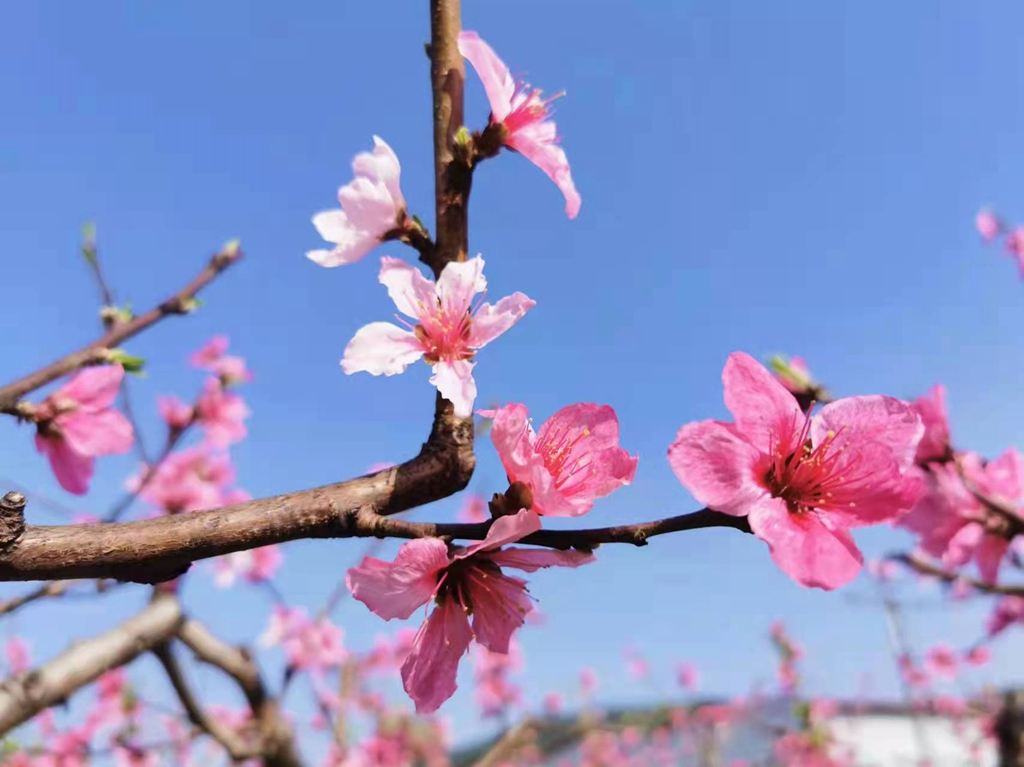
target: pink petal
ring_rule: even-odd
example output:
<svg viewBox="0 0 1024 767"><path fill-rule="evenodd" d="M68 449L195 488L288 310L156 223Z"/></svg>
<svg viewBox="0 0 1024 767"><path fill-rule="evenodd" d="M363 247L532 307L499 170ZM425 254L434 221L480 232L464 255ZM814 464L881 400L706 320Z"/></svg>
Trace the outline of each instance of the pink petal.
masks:
<svg viewBox="0 0 1024 767"><path fill-rule="evenodd" d="M512 481L523 480L527 478L534 463L540 460L533 447L535 435L530 424L528 408L521 404L510 404L493 411L490 433L491 439L507 474Z"/></svg>
<svg viewBox="0 0 1024 767"><path fill-rule="evenodd" d="M323 249L313 250L306 253L307 258L324 267L333 267L353 263L364 257L381 242L377 234L360 229L351 222L344 211L335 209L321 212L314 215L312 221L321 237L326 241L336 245L332 250Z"/></svg>
<svg viewBox="0 0 1024 767"><path fill-rule="evenodd" d="M468 649L472 636L469 621L461 605L453 599L447 598L433 610L415 636L412 650L401 667L404 688L415 703L417 714L427 714L436 711L457 689L456 680L458 665L462 656Z"/></svg>
<svg viewBox="0 0 1024 767"><path fill-rule="evenodd" d="M983 239L990 241L996 238L999 234L1002 228L999 218L993 213L987 209L983 209L978 212L975 220L976 228Z"/></svg>
<svg viewBox="0 0 1024 767"><path fill-rule="evenodd" d="M924 428L917 408L913 405L888 396L870 395L844 398L826 405L818 416L813 419L811 433L813 444L820 444L830 431L839 434L842 442L855 443L868 440L885 446L890 449L900 469L905 470L913 464L918 445L924 433Z"/></svg>
<svg viewBox="0 0 1024 767"><path fill-rule="evenodd" d="M459 318L470 310L475 295L486 290L487 284L483 274L484 260L478 256L462 262L450 262L444 268L437 282L436 291L442 306L451 318Z"/></svg>
<svg viewBox="0 0 1024 767"><path fill-rule="evenodd" d="M523 317L526 312L535 306L536 302L521 293L517 292L510 296L504 297L495 305L484 303L473 316L468 343L470 347L478 349L484 346L505 332Z"/></svg>
<svg viewBox="0 0 1024 767"><path fill-rule="evenodd" d="M534 572L538 569L557 566L575 568L596 561L594 554L573 549L563 551L546 549L529 549L517 547L511 547L492 552L487 556L491 561L502 567L509 567L526 572Z"/></svg>
<svg viewBox="0 0 1024 767"><path fill-rule="evenodd" d="M835 447L836 452L829 474L835 477L847 477L846 481L838 485L822 500L816 503L818 509L827 514L833 527L853 527L877 524L890 521L911 510L925 493L926 486L918 471L904 473L899 468L888 446L871 441L851 442L842 447Z"/></svg>
<svg viewBox="0 0 1024 767"><path fill-rule="evenodd" d="M74 451L63 439L43 436L35 434L35 445L38 452L47 456L55 476L62 488L68 492L78 495L87 493L94 466L94 459Z"/></svg>
<svg viewBox="0 0 1024 767"><path fill-rule="evenodd" d="M863 565L863 557L850 535L845 530L831 530L823 524L818 514L813 512L790 513L782 499L769 499L752 507L748 517L752 530L759 538L767 543L773 560L792 579L804 586L831 590L844 585L855 578Z"/></svg>
<svg viewBox="0 0 1024 767"><path fill-rule="evenodd" d="M393 562L388 562L370 557L365 557L361 564L348 570L346 577L346 584L354 598L362 602L373 612L385 620L409 618L415 610L429 601L433 594L441 571L449 565L447 545L436 537L409 541L401 546Z"/></svg>
<svg viewBox="0 0 1024 767"><path fill-rule="evenodd" d="M372 152L364 152L357 155L352 162L352 168L355 175L379 181L384 184L396 206L405 208L405 200L400 188L400 177L401 167L397 156L388 144L378 136L373 136L374 148Z"/></svg>
<svg viewBox="0 0 1024 767"><path fill-rule="evenodd" d="M458 37L459 52L472 64L484 87L491 109L494 122L502 122L510 112L515 89L515 83L510 74L510 70L487 43L482 40L475 31L462 30Z"/></svg>
<svg viewBox="0 0 1024 767"><path fill-rule="evenodd" d="M105 365L85 368L79 372L67 383L58 390L59 395L74 401L83 409L93 410L109 407L117 395L124 373L123 368L119 365Z"/></svg>
<svg viewBox="0 0 1024 767"><path fill-rule="evenodd" d="M923 464L935 460L940 460L948 454L950 445L950 436L945 399L945 387L940 384L935 386L924 396L918 398L914 403L924 426L924 433L918 445L915 457L916 462Z"/></svg>
<svg viewBox="0 0 1024 767"><path fill-rule="evenodd" d="M947 567L958 568L968 564L975 555L986 535L983 526L973 521L962 526L950 540L947 548L942 555L942 561Z"/></svg>
<svg viewBox="0 0 1024 767"><path fill-rule="evenodd" d="M440 394L454 405L455 416L467 418L472 416L473 406L477 393L476 385L472 373L475 363L467 360L442 360L433 366L433 374L429 382L436 386Z"/></svg>
<svg viewBox="0 0 1024 767"><path fill-rule="evenodd" d="M795 399L764 366L745 353L736 352L730 355L723 371L724 397L726 406L734 417L739 433L762 453L769 453L771 439L790 435L805 418Z"/></svg>
<svg viewBox="0 0 1024 767"><path fill-rule="evenodd" d="M502 516L493 522L484 540L471 546L464 551L456 555L455 559L464 559L482 551L492 551L510 543L514 543L526 536L541 529L541 522L538 515L527 509L522 509L517 514Z"/></svg>
<svg viewBox="0 0 1024 767"><path fill-rule="evenodd" d="M566 198L565 213L571 219L576 218L581 206L581 198L575 186L566 154L557 141L557 130L554 122L546 121L528 125L510 135L506 142L508 146L519 152L544 172L556 185Z"/></svg>
<svg viewBox="0 0 1024 767"><path fill-rule="evenodd" d="M225 335L215 335L203 346L191 355L190 362L194 367L203 368L209 367L225 354L229 347L229 338Z"/></svg>
<svg viewBox="0 0 1024 767"><path fill-rule="evenodd" d="M525 581L496 572L487 572L475 567L466 570L464 585L473 608L472 625L476 641L493 652L507 654L512 634L525 623L525 617L532 609L532 603L526 589Z"/></svg>
<svg viewBox="0 0 1024 767"><path fill-rule="evenodd" d="M385 256L381 260L379 280L387 289L389 295L403 314L421 320L429 316L436 310L438 302L438 293L434 282L424 277L418 268L400 259Z"/></svg>
<svg viewBox="0 0 1024 767"><path fill-rule="evenodd" d="M363 371L375 375L390 376L404 372L409 365L423 357L423 349L415 334L387 322L373 322L360 329L346 347L341 364L346 374Z"/></svg>
<svg viewBox="0 0 1024 767"><path fill-rule="evenodd" d="M59 416L57 421L64 435L64 440L72 450L85 456L95 456L125 453L131 448L134 438L132 426L126 417L113 409L93 413L76 411L64 416Z"/></svg>
<svg viewBox="0 0 1024 767"><path fill-rule="evenodd" d="M983 581L992 584L996 583L1002 561L1009 547L1009 542L998 536L986 535L982 540L977 550L976 557L977 566Z"/></svg>
<svg viewBox="0 0 1024 767"><path fill-rule="evenodd" d="M401 210L383 183L370 180L364 177L356 177L348 184L339 189L338 196L342 208L350 223L356 230L370 234L379 239L398 225Z"/></svg>
<svg viewBox="0 0 1024 767"><path fill-rule="evenodd" d="M762 454L727 423L708 420L685 425L681 428L674 443L669 448L668 461L680 481L699 502L717 511L738 516L746 514L751 505L766 495L766 490L757 482L756 471Z"/></svg>
<svg viewBox="0 0 1024 767"><path fill-rule="evenodd" d="M965 474L972 486L984 495L1014 505L1021 501L1021 497L1024 492L1024 460L1018 451L1011 447L994 460L982 465L980 457L975 454L970 454L964 457L962 462Z"/></svg>

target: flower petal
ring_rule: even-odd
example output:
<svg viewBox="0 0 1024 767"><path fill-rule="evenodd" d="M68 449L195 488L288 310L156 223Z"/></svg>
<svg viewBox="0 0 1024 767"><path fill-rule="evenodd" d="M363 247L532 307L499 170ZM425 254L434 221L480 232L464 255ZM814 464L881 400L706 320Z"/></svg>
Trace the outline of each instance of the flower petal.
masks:
<svg viewBox="0 0 1024 767"><path fill-rule="evenodd" d="M373 322L360 329L346 347L341 364L346 374L363 371L375 375L390 376L404 372L409 365L423 357L423 349L415 334L387 322Z"/></svg>
<svg viewBox="0 0 1024 767"><path fill-rule="evenodd" d="M524 580L504 575L499 571L486 571L480 568L472 567L465 572L464 585L473 609L472 626L477 642L493 652L508 654L511 635L525 623L525 617L533 608Z"/></svg>
<svg viewBox="0 0 1024 767"><path fill-rule="evenodd" d="M95 457L101 455L126 453L134 442L133 428L127 418L116 410L109 409L93 413L76 411L57 419L67 445L74 451L82 455Z"/></svg>
<svg viewBox="0 0 1024 767"><path fill-rule="evenodd" d="M462 262L450 262L444 268L437 282L437 296L442 306L451 318L459 318L470 310L475 295L486 290L487 282L483 275L484 260L478 256Z"/></svg>
<svg viewBox="0 0 1024 767"><path fill-rule="evenodd" d="M500 458L507 475L513 481L521 481L528 478L532 465L540 460L533 448L535 437L530 421L528 409L523 404L510 404L492 411L492 423L490 431L491 440Z"/></svg>
<svg viewBox="0 0 1024 767"><path fill-rule="evenodd" d="M387 289L389 295L403 314L421 320L432 313L437 308L438 296L437 289L434 282L424 277L418 268L400 259L384 256L381 260L379 280Z"/></svg>
<svg viewBox="0 0 1024 767"><path fill-rule="evenodd" d="M373 612L385 620L409 618L415 610L428 602L436 589L440 573L450 564L446 543L434 537L409 541L401 546L393 562L387 562L371 557L364 558L360 565L349 569L346 576L346 584L354 598L362 602Z"/></svg>
<svg viewBox="0 0 1024 767"><path fill-rule="evenodd" d="M761 364L745 353L737 352L730 355L723 371L724 397L726 406L733 415L740 434L763 453L769 453L771 438L781 439L790 437L804 420L804 415L792 394Z"/></svg>
<svg viewBox="0 0 1024 767"><path fill-rule="evenodd" d="M116 397L124 375L123 368L119 365L103 365L82 369L67 383L58 390L59 396L75 401L79 408L92 411L109 407Z"/></svg>
<svg viewBox="0 0 1024 767"><path fill-rule="evenodd" d="M675 441L669 448L668 460L678 479L699 502L717 511L738 516L746 514L753 503L767 495L766 490L757 483L756 470L762 454L738 433L732 426L718 421L708 420L684 425L680 430Z"/></svg>
<svg viewBox="0 0 1024 767"><path fill-rule="evenodd" d="M1000 536L986 535L977 549L976 558L977 566L983 581L990 584L995 584L1002 561L1009 548L1009 542Z"/></svg>
<svg viewBox="0 0 1024 767"><path fill-rule="evenodd" d="M815 512L790 513L782 499L767 499L752 508L748 516L752 530L759 538L767 543L773 560L792 579L804 586L831 590L844 585L855 578L863 565L863 556L847 531L829 529Z"/></svg>
<svg viewBox="0 0 1024 767"><path fill-rule="evenodd" d="M472 417L472 409L477 393L476 385L472 373L475 363L465 360L442 360L433 366L433 374L429 382L436 386L440 394L453 404L455 415L459 417Z"/></svg>
<svg viewBox="0 0 1024 767"><path fill-rule="evenodd" d="M493 522L484 540L473 545L456 555L454 559L464 559L482 551L492 551L510 543L514 543L526 536L541 529L541 522L538 515L527 509L523 509L513 515L507 515L500 517Z"/></svg>
<svg viewBox="0 0 1024 767"><path fill-rule="evenodd" d="M400 186L400 177L401 167L397 156L389 145L382 138L373 135L374 147L372 152L361 152L353 159L352 168L354 175L364 177L381 182L387 190L396 208L404 208L406 204Z"/></svg>
<svg viewBox="0 0 1024 767"><path fill-rule="evenodd" d="M501 549L490 553L487 558L502 567L509 567L526 572L534 572L538 569L557 566L575 568L596 561L594 553L571 549L563 551L550 549L531 549L515 547Z"/></svg>
<svg viewBox="0 0 1024 767"><path fill-rule="evenodd" d="M506 142L508 146L519 152L539 168L553 181L565 197L565 212L569 219L577 218L581 205L581 198L575 186L566 154L558 142L556 125L552 120L528 125L510 135Z"/></svg>
<svg viewBox="0 0 1024 767"><path fill-rule="evenodd" d="M35 444L37 451L47 457L56 478L63 489L78 496L87 493L94 466L94 459L74 451L63 439L51 437L45 437L35 434Z"/></svg>
<svg viewBox="0 0 1024 767"><path fill-rule="evenodd" d="M461 54L472 64L484 87L491 109L493 119L497 122L503 121L510 111L515 90L515 84L509 69L488 44L482 40L475 31L462 30L458 37L458 47Z"/></svg>
<svg viewBox="0 0 1024 767"><path fill-rule="evenodd" d="M504 297L494 305L487 303L481 305L478 311L473 315L468 342L470 347L478 349L484 346L505 332L523 317L527 311L535 306L536 302L518 291L510 296Z"/></svg>
<svg viewBox="0 0 1024 767"><path fill-rule="evenodd" d="M306 253L308 258L319 265L326 267L333 267L353 263L361 259L379 244L379 238L372 233L361 230L350 223L345 213L340 210L331 210L318 213L313 217L313 223L323 239L336 245L332 250L323 249L313 250Z"/></svg>
<svg viewBox="0 0 1024 767"><path fill-rule="evenodd" d="M457 688L456 679L459 662L468 649L472 636L469 621L462 606L455 599L447 598L437 605L417 632L413 642L413 648L402 665L401 672L404 688L415 704L417 713L426 714L434 712L453 695Z"/></svg>
<svg viewBox="0 0 1024 767"><path fill-rule="evenodd" d="M924 427L917 409L914 405L891 397L877 395L846 397L826 405L812 420L811 437L814 444L821 444L829 431L836 433L842 441L853 443L869 441L883 445L892 451L893 457L901 470L905 470L913 464L920 440L924 433Z"/></svg>

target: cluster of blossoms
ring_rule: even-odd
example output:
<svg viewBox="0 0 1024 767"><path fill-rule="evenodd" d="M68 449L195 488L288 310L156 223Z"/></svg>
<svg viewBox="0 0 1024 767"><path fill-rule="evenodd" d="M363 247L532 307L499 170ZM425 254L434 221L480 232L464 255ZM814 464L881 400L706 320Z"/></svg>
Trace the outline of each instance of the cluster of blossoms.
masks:
<svg viewBox="0 0 1024 767"><path fill-rule="evenodd" d="M976 215L975 222L976 228L983 239L990 243L1002 238L1005 252L1017 262L1021 276L1024 277L1024 226L1008 227L997 214L988 209L982 209Z"/></svg>

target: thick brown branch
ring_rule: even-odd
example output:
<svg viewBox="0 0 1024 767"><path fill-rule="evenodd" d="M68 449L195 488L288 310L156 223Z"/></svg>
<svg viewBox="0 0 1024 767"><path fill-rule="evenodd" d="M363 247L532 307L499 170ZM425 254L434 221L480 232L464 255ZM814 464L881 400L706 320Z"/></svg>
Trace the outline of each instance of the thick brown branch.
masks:
<svg viewBox="0 0 1024 767"><path fill-rule="evenodd" d="M259 729L264 767L301 767L302 762L295 748L292 730L283 717L276 701L267 694L259 671L247 652L241 649L230 646L211 634L199 623L189 620L182 627L177 637L190 648L200 661L217 667L233 678L237 682L245 697Z"/></svg>
<svg viewBox="0 0 1024 767"><path fill-rule="evenodd" d="M938 579L946 583L962 582L979 592L997 595L1018 596L1024 596L1024 586L1013 586L987 583L955 572L948 571L913 554L898 553L890 555L888 559L899 562L918 572Z"/></svg>
<svg viewBox="0 0 1024 767"><path fill-rule="evenodd" d="M261 754L258 744L248 743L242 735L216 718L208 715L194 695L186 680L169 643L164 643L156 647L153 652L163 667L190 721L212 737L237 761L254 758Z"/></svg>
<svg viewBox="0 0 1024 767"><path fill-rule="evenodd" d="M175 598L169 595L157 595L151 603L137 615L111 630L94 638L81 641L41 667L15 676L0 684L0 736L47 708L60 702L107 671L124 665L174 635L182 621L180 606Z"/></svg>
<svg viewBox="0 0 1024 767"><path fill-rule="evenodd" d="M102 337L90 344L12 383L0 388L0 412L14 412L19 400L27 394L81 367L106 361L107 350L115 348L125 341L170 315L181 315L189 312L196 294L213 280L223 271L242 257L242 251L236 247L229 247L211 258L208 264L199 275L183 289L154 308L126 323L117 323Z"/></svg>

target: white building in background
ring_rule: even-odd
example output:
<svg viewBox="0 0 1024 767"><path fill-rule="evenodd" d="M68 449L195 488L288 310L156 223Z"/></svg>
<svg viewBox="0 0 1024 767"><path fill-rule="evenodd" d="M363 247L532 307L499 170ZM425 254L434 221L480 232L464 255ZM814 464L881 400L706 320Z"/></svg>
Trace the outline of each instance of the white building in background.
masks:
<svg viewBox="0 0 1024 767"><path fill-rule="evenodd" d="M838 742L854 753L856 767L917 767L926 761L933 767L995 767L998 761L994 743L984 738L977 720L962 720L955 723L948 718L926 715L913 717L899 710L886 713L873 712L841 715L832 720L832 731Z"/></svg>

